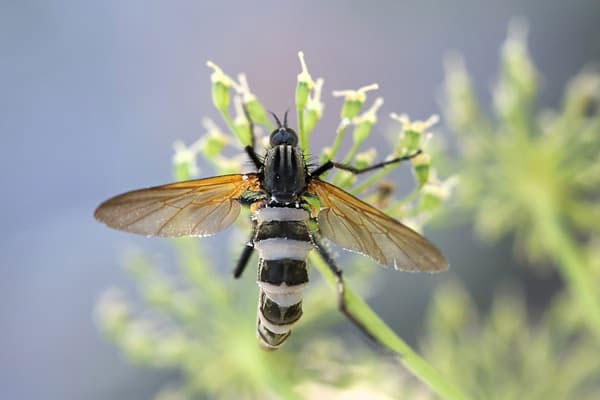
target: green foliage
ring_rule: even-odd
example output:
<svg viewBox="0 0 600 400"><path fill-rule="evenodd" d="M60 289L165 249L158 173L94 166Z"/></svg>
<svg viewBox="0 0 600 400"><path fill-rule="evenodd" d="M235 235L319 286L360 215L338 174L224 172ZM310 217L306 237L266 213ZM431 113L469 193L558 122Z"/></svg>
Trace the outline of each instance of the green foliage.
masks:
<svg viewBox="0 0 600 400"><path fill-rule="evenodd" d="M219 275L217 265L209 258L200 241L188 237L171 241L179 260L176 273L166 274L148 255L138 254L128 258L125 264L136 282L144 302L140 313L116 288L107 292L98 305L98 319L101 327L131 360L140 364L175 369L181 373L181 381L157 395L163 399L213 398L317 398L344 396L367 398L394 398L403 393L409 398L418 393L428 393L421 385L412 385L396 366L369 358L362 348L350 351L326 332L327 326L342 319L336 308L336 291L328 288L327 283L335 285L333 276L316 255L310 258L326 280L312 282L304 301L304 317L294 329L293 337L283 349L270 353L259 350L255 336L257 289L251 273L247 272L241 282ZM228 76L215 63L207 62L214 72L211 76L213 101L230 132L223 132L213 121L205 120L206 133L191 146L175 143L174 174L177 181L197 177L196 156L201 155L216 171L210 175L241 172L246 158L242 148L250 142L248 115L256 125L258 153L262 153L272 128L261 103L251 91L245 76L240 74L237 81ZM401 123L394 137L389 158L411 154L419 147L426 152L411 163L416 182L414 192L398 200L388 186L379 186L383 177L398 166L392 165L362 180L345 172L333 175L333 182L386 210L392 215L419 229L436 213L450 193L454 180L443 181L439 179L427 153L427 131L438 119L412 122L405 116L392 115ZM423 382L446 398L464 398L453 385L395 334L369 307L355 291L347 285L345 293L349 310L386 349L400 356L400 361ZM323 150L322 158L336 158L347 128L353 128L351 148L342 160L359 167L369 165L376 161L375 149L361 150L363 143L372 132L383 100L379 98L361 114L367 91L376 89L378 85L370 85L357 90L334 92L346 98L340 113L342 119L332 147ZM321 100L322 79L312 80L302 56L299 52L302 70L298 77L296 100L299 133L304 150L309 151L309 139L325 108ZM249 231L248 218L239 218L237 235L229 259L234 259ZM371 271L349 268L364 279ZM346 275L347 282L354 279L351 273ZM353 256L350 265L360 259ZM235 115L230 113L232 103Z"/></svg>
<svg viewBox="0 0 600 400"><path fill-rule="evenodd" d="M353 314L375 340L382 345L387 350L398 356L406 368L443 398L450 399L461 399L466 398L455 386L453 382L445 377L429 363L419 355L408 345L370 309L366 302L353 291L347 288L344 295L348 310ZM310 258L315 266L327 280L334 289L337 283L335 277L328 268L323 261L316 256L311 254Z"/></svg>
<svg viewBox="0 0 600 400"><path fill-rule="evenodd" d="M528 317L524 296L515 289L498 291L487 316L481 316L465 289L456 283L450 283L437 292L429 312L426 331L429 333L422 344L426 358L449 378L475 398L482 399L526 399L530 400L575 399L597 399L600 395L598 376L600 371L599 344L592 335L573 324L570 300L560 295L536 322Z"/></svg>
<svg viewBox="0 0 600 400"><path fill-rule="evenodd" d="M600 114L597 109L600 98L600 75L591 71L584 71L569 82L560 110L535 111L538 75L530 59L524 39L519 32L512 32L503 47L501 55L500 76L493 92L494 115L490 116L482 110L463 63L456 59L448 63L446 84L447 118L451 127L458 134L461 154L461 204L476 211L475 221L477 230L484 236L495 239L508 233L515 234L515 242L522 252L534 260L551 254L544 232L544 220L555 220L559 227L573 233L600 234L600 205L597 201L600 194L600 139Z"/></svg>
<svg viewBox="0 0 600 400"><path fill-rule="evenodd" d="M310 260L325 280L313 280L304 300L305 315L282 350L266 353L259 349L254 338L257 288L250 272L239 282L220 274L199 239L180 239L171 241L178 257L178 269L169 273L143 252L129 257L125 264L139 288L143 303L136 307L117 289L109 289L98 304L98 322L105 333L135 363L179 371L180 380L157 394L157 399L234 398L347 398L404 399L463 398L465 393L475 399L594 399L600 397L600 255L600 73L586 69L569 82L560 109L539 111L535 108L540 76L528 53L522 30L512 30L501 51L500 75L492 94L493 112L484 111L462 61L455 57L448 65L445 85L447 122L458 137L459 159L453 163L461 179L456 202L465 216L473 216L476 231L487 240L496 241L505 236L513 237L519 254L526 256L534 266L549 259L564 279L567 290L560 291L542 313L529 313L524 295L516 287L498 289L489 311L478 310L466 289L454 281L439 288L427 314L424 333L420 340L423 357L413 350L369 308L359 293L365 294L365 287L348 288L345 294L350 310L378 341L398 358L415 377L409 377L402 369L355 346L349 347L331 335L327 328L342 319L336 308L335 279L316 254ZM243 106L257 126L259 149L263 149L273 128L259 99L253 94L243 73L234 80L213 63L208 64L214 71L211 77L213 101L229 131L225 132L209 119L204 122L206 133L191 146L175 143L174 172L177 181L199 176L195 158L200 154L218 174L239 172L246 160L241 147L250 142L249 125ZM442 208L458 179L440 180L431 162L439 159L427 132L438 118L413 122L392 112L391 117L401 124L394 136L389 157L403 156L424 147L425 153L411 161L416 188L402 199L391 195L384 178L397 164L360 179L341 171L328 179L418 229ZM378 159L375 149L362 149L365 140L375 131L381 98L365 107L368 92L378 88L375 83L358 89L333 92L344 100L340 110L340 122L331 146L322 149L319 160L336 159L366 167ZM323 114L322 79L312 80L302 54L295 96L301 142L308 152L310 137ZM350 257L347 282L362 282L376 269L352 268L361 258ZM243 243L249 228L247 218L240 218L235 244ZM349 136L350 150L342 157L338 154ZM230 260L240 246L232 245Z"/></svg>
<svg viewBox="0 0 600 400"><path fill-rule="evenodd" d="M467 215L473 215L476 231L487 240L494 241L506 235L513 236L519 254L526 255L534 267L541 260L550 260L563 278L568 290L558 294L551 305L538 320L527 316L527 308L522 295L514 291L498 295L487 317L481 317L463 288L455 284L439 290L428 317L428 336L424 343L426 358L474 397L488 399L535 399L598 398L600 394L599 342L600 336L600 280L598 235L600 231L600 73L586 69L569 81L560 110L537 111L535 102L540 78L527 49L523 29L512 29L502 49L499 78L492 94L493 114L488 114L480 104L463 62L456 57L448 63L445 86L447 120L457 135L460 155L455 164L461 175L457 203Z"/></svg>

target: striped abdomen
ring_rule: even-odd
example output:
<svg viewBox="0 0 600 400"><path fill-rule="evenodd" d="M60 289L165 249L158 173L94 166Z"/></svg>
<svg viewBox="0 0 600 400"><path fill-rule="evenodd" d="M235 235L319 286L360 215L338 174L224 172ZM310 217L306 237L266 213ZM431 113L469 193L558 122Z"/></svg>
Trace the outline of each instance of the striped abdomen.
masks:
<svg viewBox="0 0 600 400"><path fill-rule="evenodd" d="M254 238L254 246L259 252L258 282L259 288L259 293L257 327L257 335L260 345L267 349L275 349L281 346L290 335L293 324L298 321L302 314L302 292L304 287L308 282L308 275L306 265L306 260L308 253L312 248L312 243L306 222L310 216L305 209L282 207L265 207L256 211L256 234Z"/></svg>

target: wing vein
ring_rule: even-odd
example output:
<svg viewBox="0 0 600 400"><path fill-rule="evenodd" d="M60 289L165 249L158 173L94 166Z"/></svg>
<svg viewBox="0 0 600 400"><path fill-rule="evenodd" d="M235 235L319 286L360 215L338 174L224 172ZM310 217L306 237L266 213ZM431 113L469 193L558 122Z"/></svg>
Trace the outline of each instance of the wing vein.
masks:
<svg viewBox="0 0 600 400"><path fill-rule="evenodd" d="M139 234L175 237L180 236L204 236L213 234L224 229L232 223L239 214L240 208L235 208L233 200L246 190L261 191L260 182L256 174L233 174L170 184L133 191L113 197L100 205L94 214L97 219L113 228Z"/></svg>
<svg viewBox="0 0 600 400"><path fill-rule="evenodd" d="M444 257L438 249L426 239L408 227L339 188L323 181L316 179L312 179L308 187L307 192L318 197L323 207L317 215L317 222L322 235L344 248L367 255L380 264L384 266L392 265L398 269L415 271L417 270L434 272L447 268L447 263Z"/></svg>

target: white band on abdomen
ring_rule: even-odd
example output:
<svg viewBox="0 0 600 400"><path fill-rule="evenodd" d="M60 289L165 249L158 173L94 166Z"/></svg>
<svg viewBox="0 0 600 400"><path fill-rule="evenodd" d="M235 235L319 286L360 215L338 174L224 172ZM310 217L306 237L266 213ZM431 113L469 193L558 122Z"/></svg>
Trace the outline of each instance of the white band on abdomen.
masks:
<svg viewBox="0 0 600 400"><path fill-rule="evenodd" d="M309 242L294 240L283 238L271 238L255 242L254 245L255 249L259 252L259 257L265 260L278 260L288 258L298 260L305 260L309 251L313 248L312 244Z"/></svg>
<svg viewBox="0 0 600 400"><path fill-rule="evenodd" d="M288 287L285 283L279 286L272 285L264 282L258 281L257 283L261 289L269 299L281 307L289 307L298 303L303 300L303 294L302 290L305 285L301 285L290 287Z"/></svg>
<svg viewBox="0 0 600 400"><path fill-rule="evenodd" d="M306 221L309 217L309 213L305 210L300 208L278 207L266 207L256 210L255 217L258 222L273 221Z"/></svg>

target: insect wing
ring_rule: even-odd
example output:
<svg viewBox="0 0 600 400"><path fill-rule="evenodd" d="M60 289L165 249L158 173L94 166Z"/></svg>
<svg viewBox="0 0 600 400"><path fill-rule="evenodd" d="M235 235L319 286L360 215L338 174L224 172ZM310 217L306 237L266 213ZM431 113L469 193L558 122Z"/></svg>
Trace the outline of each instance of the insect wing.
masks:
<svg viewBox="0 0 600 400"><path fill-rule="evenodd" d="M181 182L128 192L109 199L100 205L94 213L95 218L112 228L138 234L168 237L191 236L206 236L219 232L233 223L239 215L241 207L237 200L246 189L258 187L258 177L253 174L244 175L234 174Z"/></svg>
<svg viewBox="0 0 600 400"><path fill-rule="evenodd" d="M317 195L323 207L317 215L319 229L321 234L343 248L361 253L370 257L383 266L393 265L397 269L411 271L423 271L434 272L443 270L447 268L447 261L438 249L421 235L406 226L341 189L324 181L314 179L309 183L308 192Z"/></svg>

